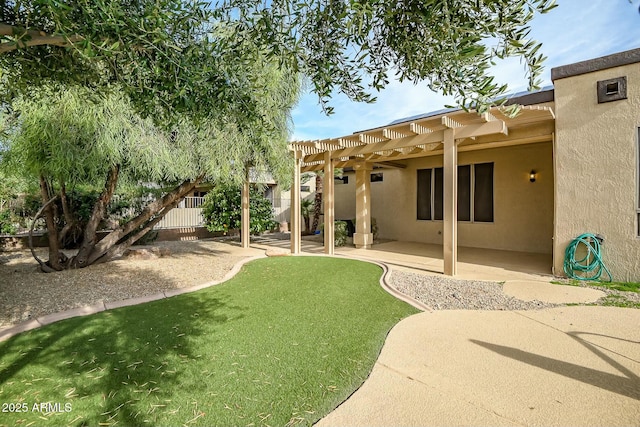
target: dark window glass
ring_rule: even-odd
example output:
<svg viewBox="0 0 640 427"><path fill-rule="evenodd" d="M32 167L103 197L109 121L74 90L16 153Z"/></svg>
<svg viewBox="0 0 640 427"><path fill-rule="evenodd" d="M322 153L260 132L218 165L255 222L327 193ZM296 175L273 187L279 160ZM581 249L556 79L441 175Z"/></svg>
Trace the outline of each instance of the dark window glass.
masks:
<svg viewBox="0 0 640 427"><path fill-rule="evenodd" d="M458 208L457 213L458 221L471 221L471 165L458 166Z"/></svg>
<svg viewBox="0 0 640 427"><path fill-rule="evenodd" d="M493 222L494 217L493 173L494 163L474 164L475 179L474 192L474 222Z"/></svg>
<svg viewBox="0 0 640 427"><path fill-rule="evenodd" d="M431 220L431 176L432 170L430 169L417 170L417 220Z"/></svg>
<svg viewBox="0 0 640 427"><path fill-rule="evenodd" d="M434 171L434 220L443 220L443 195L444 191L443 172L443 168L435 168Z"/></svg>
<svg viewBox="0 0 640 427"><path fill-rule="evenodd" d="M383 180L383 174L381 173L372 173L370 176L370 182L382 182Z"/></svg>

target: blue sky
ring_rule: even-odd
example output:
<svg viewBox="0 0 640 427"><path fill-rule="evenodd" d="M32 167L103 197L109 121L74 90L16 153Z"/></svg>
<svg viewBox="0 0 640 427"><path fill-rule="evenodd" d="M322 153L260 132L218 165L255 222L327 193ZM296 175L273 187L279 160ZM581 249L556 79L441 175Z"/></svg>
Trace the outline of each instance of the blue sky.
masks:
<svg viewBox="0 0 640 427"><path fill-rule="evenodd" d="M533 38L543 43L542 52L547 56L543 77L543 86L551 85L550 74L551 68L640 47L640 25L639 0L558 0L558 7L549 13L537 16L533 21L531 34ZM384 125L397 119L440 109L446 104L454 104L452 99L430 91L425 84L400 83L393 80L384 91L375 94L379 100L374 104L368 104L351 102L344 95L337 95L330 101L336 112L328 117L321 111L316 94L310 93L305 94L293 112L294 131L291 140L312 140L344 136L357 131ZM509 84L509 93L527 90L527 83L523 66L517 58L499 63L493 72L499 82Z"/></svg>

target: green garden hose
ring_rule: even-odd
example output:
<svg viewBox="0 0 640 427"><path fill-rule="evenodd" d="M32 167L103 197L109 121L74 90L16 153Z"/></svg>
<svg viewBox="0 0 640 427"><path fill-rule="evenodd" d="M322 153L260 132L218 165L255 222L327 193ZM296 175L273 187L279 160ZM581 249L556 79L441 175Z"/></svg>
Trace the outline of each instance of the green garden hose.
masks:
<svg viewBox="0 0 640 427"><path fill-rule="evenodd" d="M609 276L608 282L612 281L611 273L602 260L600 248L601 241L601 237L589 233L585 233L574 239L567 247L565 251L564 267L564 271L567 276L574 279L588 281L600 280L603 270ZM586 248L586 255L582 258L576 261L576 251L582 243Z"/></svg>

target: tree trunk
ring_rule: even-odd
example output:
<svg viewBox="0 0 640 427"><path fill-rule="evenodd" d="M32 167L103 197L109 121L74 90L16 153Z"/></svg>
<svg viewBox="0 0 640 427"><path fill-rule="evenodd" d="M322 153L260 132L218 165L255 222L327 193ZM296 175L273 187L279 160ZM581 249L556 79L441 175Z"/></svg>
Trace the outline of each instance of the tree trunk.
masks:
<svg viewBox="0 0 640 427"><path fill-rule="evenodd" d="M68 234L72 231L72 241L75 241L78 237L76 233L78 231L77 228L79 228L78 223L73 213L69 207L68 198L66 192L66 187L63 181L60 184L60 196L63 213L65 221L65 225L59 234L58 238L59 244L62 248L66 247L66 239Z"/></svg>
<svg viewBox="0 0 640 427"><path fill-rule="evenodd" d="M322 210L322 203L323 181L322 176L316 172L316 176L315 181L316 185L314 201L314 212L312 225L311 230L312 233L318 229L319 220Z"/></svg>
<svg viewBox="0 0 640 427"><path fill-rule="evenodd" d="M47 263L41 260L37 255L34 249L33 244L33 233L34 227L36 222L47 208L55 201L55 196L42 206L36 214L33 219L31 225L29 229L28 239L28 243L31 253L34 258L39 264L42 271L47 273L57 271L50 267Z"/></svg>
<svg viewBox="0 0 640 427"><path fill-rule="evenodd" d="M90 265L89 258L96 244L97 230L101 221L104 217L108 205L115 191L117 184L119 172L119 166L116 165L111 168L102 193L95 204L91 215L84 231L83 241L77 255L71 260L71 265L76 268L81 268Z"/></svg>
<svg viewBox="0 0 640 427"><path fill-rule="evenodd" d="M158 222L190 192L191 192L204 177L202 174L193 181L185 181L180 185L160 199L151 203L145 208L141 214L111 232L96 244L87 261L87 265L92 264L100 259L103 262L120 254L126 249L142 237L148 230L143 233L137 232L132 236L128 236L141 227L146 228L152 223L151 227ZM111 250L118 244L118 249ZM123 238L127 238L124 242L120 242Z"/></svg>
<svg viewBox="0 0 640 427"><path fill-rule="evenodd" d="M156 224L162 220L166 213L178 205L182 198L178 198L171 205L166 207L150 221L146 223L144 227L121 243L111 247L107 251L104 255L94 261L93 264L101 263L122 255L128 248L150 231L151 231Z"/></svg>
<svg viewBox="0 0 640 427"><path fill-rule="evenodd" d="M49 229L51 224L53 232L50 231L50 260L49 265L55 270L61 270L65 268L83 268L93 264L107 261L122 254L126 249L140 239L148 232L191 191L202 181L205 175L200 175L193 181L185 181L169 193L145 207L141 214L111 232L101 241L97 242L97 230L100 222L103 218L107 207L115 191L118 178L118 168L114 167L110 172L103 191L100 197L94 206L90 219L84 231L84 239L78 254L67 262L59 262L60 254L54 212L51 208L52 202L43 211ZM41 189L45 203L49 201L49 188L45 179L41 176ZM52 259L56 264L52 263Z"/></svg>
<svg viewBox="0 0 640 427"><path fill-rule="evenodd" d="M40 188L44 209L43 214L47 227L49 247L49 258L48 265L54 270L59 271L63 269L61 262L61 255L59 243L58 234L55 218L56 217L53 203L50 203L52 198L50 185L49 184L43 175L40 175Z"/></svg>

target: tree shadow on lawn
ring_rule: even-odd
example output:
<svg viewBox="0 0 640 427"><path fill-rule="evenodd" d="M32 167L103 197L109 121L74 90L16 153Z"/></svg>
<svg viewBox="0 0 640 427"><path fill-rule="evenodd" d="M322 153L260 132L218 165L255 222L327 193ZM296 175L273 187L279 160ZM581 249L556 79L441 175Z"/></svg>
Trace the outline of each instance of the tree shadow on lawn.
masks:
<svg viewBox="0 0 640 427"><path fill-rule="evenodd" d="M381 267L353 260L318 257L281 257L257 260L249 263L228 283L172 298L64 321L20 335L0 345L0 402L52 402L73 404L71 413L41 413L9 414L0 423L48 425L249 425L312 424L347 398L364 380L371 370L388 331L401 319L416 312L414 308L393 298L379 286ZM152 280L168 280L151 270Z"/></svg>
<svg viewBox="0 0 640 427"><path fill-rule="evenodd" d="M198 337L209 333L208 341L215 345L215 328L232 327L234 321L243 317L244 308L228 304L224 295L197 292L146 304L107 311L95 315L66 320L20 335L0 344L0 402L27 403L28 413L4 413L2 422L27 424L32 421L39 425L47 424L54 425L133 425L158 424L170 414L184 415L183 424L200 415L199 409L184 399L188 392L175 399L187 367L191 362L207 356L204 350L194 345ZM33 411L33 405L46 402L59 403L59 407L45 413ZM69 412L63 411L67 403L71 404Z"/></svg>

